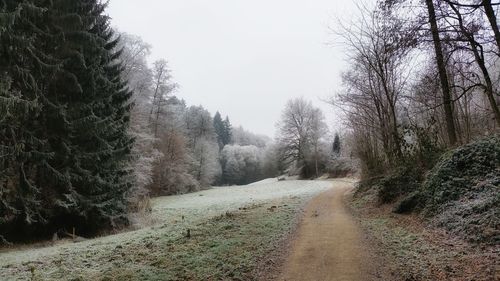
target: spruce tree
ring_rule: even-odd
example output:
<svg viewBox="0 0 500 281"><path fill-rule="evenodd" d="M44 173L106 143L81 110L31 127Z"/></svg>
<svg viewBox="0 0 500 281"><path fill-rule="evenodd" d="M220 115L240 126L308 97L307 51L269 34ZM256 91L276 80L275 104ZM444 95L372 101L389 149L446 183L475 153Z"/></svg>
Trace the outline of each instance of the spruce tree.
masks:
<svg viewBox="0 0 500 281"><path fill-rule="evenodd" d="M335 157L339 157L340 155L341 147L339 134L337 132L334 137L334 140L332 146L332 152Z"/></svg>
<svg viewBox="0 0 500 281"><path fill-rule="evenodd" d="M231 143L232 137L232 126L229 120L228 116L227 115L224 121L223 120L224 125L224 129L223 140L224 145Z"/></svg>
<svg viewBox="0 0 500 281"><path fill-rule="evenodd" d="M219 112L217 111L214 116L213 120L213 124L216 135L218 146L219 144L219 150L222 150L223 148L227 143L225 143L225 125L223 121Z"/></svg>
<svg viewBox="0 0 500 281"><path fill-rule="evenodd" d="M56 229L75 227L80 234L93 233L104 227L114 226L118 223L125 223L124 193L129 189L132 182L126 169L132 141L126 132L128 126L130 106L129 99L131 95L121 78L122 67L116 62L121 53L114 50L117 42L109 26L109 18L103 14L105 5L95 0L83 0L25 1L4 0L0 5L0 93L0 225L6 229L6 235L21 239L20 233L27 235L47 234Z"/></svg>
<svg viewBox="0 0 500 281"><path fill-rule="evenodd" d="M118 42L109 26L109 18L103 14L105 5L95 0L58 0L56 6L54 18L68 18L69 22L63 21L59 28L65 31L66 40L61 48L68 51L56 53L65 61L62 82L53 85L52 95L65 97L69 136L62 142L70 149L60 152L64 157L64 163L68 164L67 171L70 178L70 185L58 202L58 206L64 209L65 215L72 221L77 220L85 232L93 233L103 227L108 227L127 222L124 215L126 209L124 195L131 186L132 181L126 168L133 141L127 133L129 122L130 102L131 92L126 88L126 84L121 78L122 68L118 61L120 54L115 48ZM76 79L66 79L72 76Z"/></svg>
<svg viewBox="0 0 500 281"><path fill-rule="evenodd" d="M46 190L41 182L44 175L40 168L54 169L48 165L49 158L54 157L44 131L45 121L42 113L48 102L45 96L48 78L58 70L59 62L45 52L49 41L46 7L39 4L40 1L27 1L5 0L0 3L0 225L4 230L3 235L22 239L24 235L31 235L29 226L47 223L48 212L45 208L47 199L52 193Z"/></svg>

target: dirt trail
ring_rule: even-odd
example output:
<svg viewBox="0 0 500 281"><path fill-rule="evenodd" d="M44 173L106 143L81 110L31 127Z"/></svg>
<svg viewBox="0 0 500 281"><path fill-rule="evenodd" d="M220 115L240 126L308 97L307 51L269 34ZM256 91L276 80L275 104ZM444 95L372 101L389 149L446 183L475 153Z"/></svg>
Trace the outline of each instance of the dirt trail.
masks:
<svg viewBox="0 0 500 281"><path fill-rule="evenodd" d="M306 207L304 217L301 222L295 239L292 243L290 254L284 266L282 276L278 279L287 281L296 280L305 281L312 280L316 281L339 280L351 281L362 280L371 280L364 271L371 264L359 230L355 222L346 210L343 203L343 195L352 187L352 183L335 181L333 188L313 198Z"/></svg>

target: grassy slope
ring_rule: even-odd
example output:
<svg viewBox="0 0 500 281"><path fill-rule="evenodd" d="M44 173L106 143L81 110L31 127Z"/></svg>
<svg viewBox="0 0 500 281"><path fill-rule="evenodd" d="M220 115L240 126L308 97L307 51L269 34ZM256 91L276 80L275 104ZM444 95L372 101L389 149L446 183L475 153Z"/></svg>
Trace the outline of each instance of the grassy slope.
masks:
<svg viewBox="0 0 500 281"><path fill-rule="evenodd" d="M49 247L10 252L0 254L0 280L253 280L265 254L272 252L295 224L294 218L305 202L312 196L331 186L331 182L290 182L248 187L218 188L199 193L155 199L153 215L157 222L154 226L134 231L73 244L64 243ZM191 229L191 238L186 238L186 229Z"/></svg>
<svg viewBox="0 0 500 281"><path fill-rule="evenodd" d="M291 200L275 209L269 209L273 203L262 204L251 206L244 210L225 214L201 223L191 228L191 238L180 235L171 236L167 233L145 238L141 243L128 245L116 251L113 269L104 270L100 280L252 280L259 258L273 250L284 233L288 232L292 226L295 211L300 204L300 200ZM86 280L89 276L81 279Z"/></svg>
<svg viewBox="0 0 500 281"><path fill-rule="evenodd" d="M440 229L434 228L421 221L418 217L411 215L399 215L392 213L392 205L379 206L375 191L369 191L361 196L356 196L351 202L351 208L358 218L362 227L379 250L378 255L385 260L385 263L395 280L409 281L418 280L474 280L478 281L485 280L499 280L500 276L500 250L498 246L485 246L479 247L451 235Z"/></svg>

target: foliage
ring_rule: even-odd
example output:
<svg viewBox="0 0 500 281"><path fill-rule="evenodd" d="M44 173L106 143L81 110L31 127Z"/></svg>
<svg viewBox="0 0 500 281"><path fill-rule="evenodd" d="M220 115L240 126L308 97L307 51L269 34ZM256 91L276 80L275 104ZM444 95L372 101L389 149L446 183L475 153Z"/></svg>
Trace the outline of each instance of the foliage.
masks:
<svg viewBox="0 0 500 281"><path fill-rule="evenodd" d="M221 173L220 165L218 160L219 154L218 146L216 142L210 139L201 139L196 142L193 151L193 158L191 164L191 173L199 183L201 187L209 187L217 178Z"/></svg>
<svg viewBox="0 0 500 281"><path fill-rule="evenodd" d="M224 182L228 184L236 184L241 185L250 183L261 179L262 167L262 151L255 146L226 145L222 151L221 156L221 163Z"/></svg>
<svg viewBox="0 0 500 281"><path fill-rule="evenodd" d="M216 181L221 172L220 165L218 160L219 156L219 147L216 138L216 134L211 115L207 110L200 106L190 106L185 111L183 118L183 125L185 129L185 134L187 141L187 146L191 154L191 158L189 172L199 183L201 187L207 187Z"/></svg>
<svg viewBox="0 0 500 281"><path fill-rule="evenodd" d="M265 147L272 141L269 137L262 135L255 134L246 130L242 127L241 126L232 129L232 138L230 143L232 144L244 146L252 145L261 148Z"/></svg>
<svg viewBox="0 0 500 281"><path fill-rule="evenodd" d="M493 243L498 240L500 220L500 199L499 195L500 189L500 139L498 135L474 142L451 151L443 155L440 160L428 174L420 189L408 197L399 204L396 211L407 211L412 209L421 210L426 217L431 218L438 224L457 234L473 241Z"/></svg>
<svg viewBox="0 0 500 281"><path fill-rule="evenodd" d="M403 150L404 160L403 164L419 167L420 169L427 170L431 169L436 163L441 155L443 154L444 150L443 146L439 143L437 130L435 126L435 122L431 120L431 122L425 126L420 126L416 124L411 124L404 127L404 132L405 140L403 143Z"/></svg>
<svg viewBox="0 0 500 281"><path fill-rule="evenodd" d="M155 162L153 177L153 184L151 187L153 195L167 195L190 192L199 190L200 183L189 173L189 164L191 160L186 150L186 142L183 135L178 132L172 130L160 137L160 139L157 144L158 150L162 152L162 156Z"/></svg>
<svg viewBox="0 0 500 281"><path fill-rule="evenodd" d="M126 206L125 196L135 180L130 176L129 163L133 140L127 132L130 118L130 100L131 94L122 78L122 68L119 62L120 52L115 50L118 42L109 26L109 19L104 13L105 5L100 1L61 1L3 1L0 15L10 17L9 24L0 29L0 40L2 47L0 58L1 111L0 126L0 145L2 149L0 168L2 206L0 223L6 231L8 238L21 239L32 237L36 234L46 235L59 228L76 227L80 233L94 234L104 228L116 227L127 223L125 216Z"/></svg>
<svg viewBox="0 0 500 281"><path fill-rule="evenodd" d="M337 157L339 157L341 152L341 148L340 137L338 133L335 133L334 140L332 144L332 154Z"/></svg>
<svg viewBox="0 0 500 281"><path fill-rule="evenodd" d="M386 173L409 161L417 161L417 166L431 170L443 151L497 131L500 123L500 112L496 95L499 87L498 72L498 51L500 47L500 37L493 3L486 1L471 4L454 1L423 1L409 5L410 1L376 1L371 5L358 6L360 16L351 22L339 22L340 28L336 33L343 42L350 65L342 76L343 88L330 102L345 113L345 121L355 137L353 145L355 154L361 160L362 176L367 178Z"/></svg>
<svg viewBox="0 0 500 281"><path fill-rule="evenodd" d="M231 130L232 130L230 122L228 117L224 120L223 121L219 112L216 112L213 119L213 124L215 132L217 136L217 141L219 145L219 148L222 149L223 147L231 142L232 133Z"/></svg>
<svg viewBox="0 0 500 281"><path fill-rule="evenodd" d="M341 157L332 157L328 162L326 165L325 172L328 173L329 178L338 178L350 176L354 176L358 171L358 168L356 167L355 160L353 159Z"/></svg>
<svg viewBox="0 0 500 281"><path fill-rule="evenodd" d="M444 155L434 168L429 173L422 187L422 191L427 196L429 201L426 204L426 213L433 215L440 211L447 203L457 200L475 190L472 188L481 182L491 180L494 185L499 174L500 162L500 140L499 136L494 136L463 146Z"/></svg>
<svg viewBox="0 0 500 281"><path fill-rule="evenodd" d="M319 139L317 144L312 144L311 147L307 148L306 156L303 162L303 166L300 172L300 176L302 179L317 178L327 171L329 162L331 158L329 151L329 146L327 142Z"/></svg>
<svg viewBox="0 0 500 281"><path fill-rule="evenodd" d="M123 76L128 80L128 86L133 92L131 99L134 105L131 111L131 118L130 122L129 133L135 140L131 153L133 158L130 164L130 168L133 172L135 180L133 186L126 195L130 212L139 212L144 211L143 206L147 206L151 190L149 188L153 181L154 167L156 162L163 154L155 147L158 139L154 137L153 131L150 125L150 100L151 90L153 86L153 74L147 63L147 59L150 54L150 50L151 46L143 41L140 37L124 33L119 33L120 41L116 48L122 53L120 60L123 67Z"/></svg>
<svg viewBox="0 0 500 281"><path fill-rule="evenodd" d="M380 203L385 204L394 202L397 198L398 200L401 196L405 196L419 188L422 181L423 172L413 165L405 165L393 171L389 174L384 177L377 183L378 187L378 199Z"/></svg>

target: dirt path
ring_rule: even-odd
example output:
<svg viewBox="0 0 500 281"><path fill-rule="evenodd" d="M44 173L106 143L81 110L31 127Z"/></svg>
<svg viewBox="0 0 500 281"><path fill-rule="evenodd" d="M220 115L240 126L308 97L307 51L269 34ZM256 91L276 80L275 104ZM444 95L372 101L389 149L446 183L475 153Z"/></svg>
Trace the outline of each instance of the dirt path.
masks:
<svg viewBox="0 0 500 281"><path fill-rule="evenodd" d="M352 188L352 183L336 181L333 188L320 194L310 201L306 207L304 217L299 227L297 235L292 244L290 255L285 263L282 275L279 279L288 281L295 280L305 281L310 280L320 281L335 280L355 281L360 280L371 280L365 271L370 263L367 252L363 246L363 242L360 231L352 217L347 213L342 200L345 193Z"/></svg>

